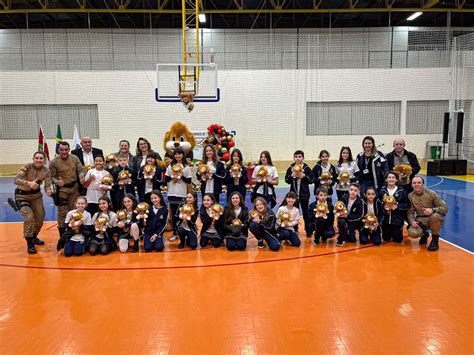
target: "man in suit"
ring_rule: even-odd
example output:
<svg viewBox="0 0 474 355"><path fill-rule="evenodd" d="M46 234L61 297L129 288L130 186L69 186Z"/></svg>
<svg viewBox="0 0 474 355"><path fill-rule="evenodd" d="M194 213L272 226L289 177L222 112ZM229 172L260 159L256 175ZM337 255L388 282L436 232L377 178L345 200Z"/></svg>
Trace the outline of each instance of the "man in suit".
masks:
<svg viewBox="0 0 474 355"><path fill-rule="evenodd" d="M85 167L89 166L94 168L94 159L98 156L104 156L102 150L97 148L92 148L92 141L89 136L85 136L81 138L81 148L78 148L71 151L71 155L72 154L78 157L81 163ZM83 185L83 181L79 181L79 195L86 195L86 189Z"/></svg>

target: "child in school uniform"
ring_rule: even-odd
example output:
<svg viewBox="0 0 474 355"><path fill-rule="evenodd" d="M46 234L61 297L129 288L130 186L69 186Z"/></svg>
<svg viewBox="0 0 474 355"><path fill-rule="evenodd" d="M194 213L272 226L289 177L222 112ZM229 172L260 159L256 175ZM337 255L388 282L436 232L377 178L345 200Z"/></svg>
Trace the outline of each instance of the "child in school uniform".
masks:
<svg viewBox="0 0 474 355"><path fill-rule="evenodd" d="M116 213L112 211L112 207L110 199L107 197L101 197L99 200L99 210L92 218L92 223L94 227L93 237L91 239L89 246L89 253L92 255L96 255L99 251L103 256L115 250L117 246L113 236L117 233L117 218ZM105 223L104 230L102 230L99 224L101 218L105 218L107 222Z"/></svg>
<svg viewBox="0 0 474 355"><path fill-rule="evenodd" d="M209 194L213 194L218 203L222 189L222 185L225 181L226 173L224 164L218 160L216 152L214 145L210 144L206 144L204 147L202 163L208 165L209 173L200 174L198 170L196 174L198 180L201 182L201 193L203 197L205 193Z"/></svg>
<svg viewBox="0 0 474 355"><path fill-rule="evenodd" d="M335 237L335 231L333 226L334 222L334 216L332 203L328 195L328 189L324 186L320 186L315 192L316 201L310 204L308 213L310 214L309 220L310 232L314 233L313 244L318 246L321 238L324 243L330 238ZM318 206L322 205L325 206L325 212L316 212Z"/></svg>
<svg viewBox="0 0 474 355"><path fill-rule="evenodd" d="M119 166L113 171L114 185L113 194L115 199L113 205L116 210L120 209L123 199L126 194L131 194L135 196L136 172L129 167L128 156L129 155L121 154L118 159ZM130 177L126 179L122 178L125 173L121 174L121 172L127 172Z"/></svg>
<svg viewBox="0 0 474 355"><path fill-rule="evenodd" d="M150 200L152 204L149 211L149 218L147 224L147 228L145 228L144 239L144 251L149 252L155 250L159 252L164 250L164 238L163 234L168 222L168 210L160 190L152 190L150 194Z"/></svg>
<svg viewBox="0 0 474 355"><path fill-rule="evenodd" d="M186 199L188 191L188 186L191 186L192 176L192 172L186 160L184 151L181 147L177 147L173 152L173 159L169 166L167 167L165 175L165 182L167 185L167 191L168 203L171 214L173 226L173 236L168 240L173 241L178 239L177 233L178 225L181 220L177 217L179 214L178 208Z"/></svg>
<svg viewBox="0 0 474 355"><path fill-rule="evenodd" d="M249 213L249 229L258 241L258 248L265 248L264 240L271 251L279 251L281 244L276 228L276 217L273 211L268 206L266 201L263 197L259 196L254 199L254 210Z"/></svg>
<svg viewBox="0 0 474 355"><path fill-rule="evenodd" d="M213 218L213 216L210 207L217 202L216 201L213 194L205 193L203 197L202 205L199 212L199 216L202 224L200 235L200 246L205 248L210 240L214 248L220 247L224 240L224 217L223 213L220 217L216 216L217 220Z"/></svg>
<svg viewBox="0 0 474 355"><path fill-rule="evenodd" d="M102 184L101 179L107 176L111 176L109 172L104 169L104 156L96 156L94 160L95 167L87 172L84 178L83 186L87 188L86 197L88 202L86 209L93 216L98 210L98 199L103 196L111 197L109 192L112 188L112 185Z"/></svg>
<svg viewBox="0 0 474 355"><path fill-rule="evenodd" d="M87 199L83 196L79 196L76 201L75 205L76 209L69 211L66 217L63 228L64 232L58 244L58 251L64 246L64 254L66 257L83 255L85 251L85 247L91 235L91 214L85 210L87 205ZM76 221L72 221L73 217L76 213L81 213L83 217L81 220Z"/></svg>
<svg viewBox="0 0 474 355"><path fill-rule="evenodd" d="M231 251L238 250L244 250L246 249L248 233L248 210L242 195L237 191L230 193L229 202L225 208L224 216L225 241L227 250Z"/></svg>
<svg viewBox="0 0 474 355"><path fill-rule="evenodd" d="M390 208L388 209L384 209L385 216L382 223L382 235L383 241L388 242L392 240L396 243L401 243L403 240L403 227L407 212L410 206L410 203L407 192L402 186L397 185L399 179L398 177L398 173L394 171L390 171L385 175L386 185L383 186L379 193L379 199L382 203L385 196L392 196L396 202L395 209Z"/></svg>
<svg viewBox="0 0 474 355"><path fill-rule="evenodd" d="M383 205L377 197L377 193L374 187L368 187L364 195L364 214L363 223L368 213L373 213L377 218L377 222L373 226L368 228L364 223L360 231L359 243L363 245L367 244L370 240L373 244L377 246L381 245L382 241L382 236L381 238L382 231L381 226L384 216Z"/></svg>
<svg viewBox="0 0 474 355"><path fill-rule="evenodd" d="M197 194L194 192L190 192L186 195L186 199L182 203L177 209L177 213L174 217L178 221L177 228L177 234L179 238L180 242L178 246L178 250L184 248L186 244L192 249L196 249L198 245L197 236L197 230L196 221L198 216L197 199ZM194 209L194 213L191 217L190 220L179 217L181 216L179 208L185 206L186 204L191 205Z"/></svg>
<svg viewBox="0 0 474 355"><path fill-rule="evenodd" d="M298 205L297 203L296 207L301 207L305 224L305 229L308 230L309 220L308 208L310 197L310 190L309 185L314 183L314 177L312 169L304 162L304 152L301 150L296 150L293 157L294 161L286 171L285 182L290 185L290 192L296 192ZM309 238L310 234L306 233Z"/></svg>
<svg viewBox="0 0 474 355"><path fill-rule="evenodd" d="M362 221L364 214L364 210L363 201L359 195L360 189L360 185L357 183L351 183L349 190L349 194L342 197L341 200L345 205L347 209L347 217L343 219L339 219L337 226L339 233L338 241L336 245L341 247L346 241L352 243L356 243L356 231L359 231L359 234L362 226ZM343 222L344 226L340 226Z"/></svg>
<svg viewBox="0 0 474 355"><path fill-rule="evenodd" d="M138 251L138 242L140 235L140 231L137 223L136 214L134 211L137 205L135 198L132 194L126 194L123 199L123 211L125 211L127 218L123 221L118 219L117 223L118 235L118 244L119 250L123 253L127 252L129 248L129 244L130 240L133 240L135 244L132 250L134 251ZM117 215L120 214L118 210Z"/></svg>
<svg viewBox="0 0 474 355"><path fill-rule="evenodd" d="M298 222L300 216L298 206L298 201L296 193L289 191L286 195L283 201L276 214L277 218L276 224L277 226L277 231L280 236L281 241L287 241L291 245L298 248L301 244L298 234ZM289 214L291 220L284 221L281 215L285 213Z"/></svg>
<svg viewBox="0 0 474 355"><path fill-rule="evenodd" d="M146 157L146 164L139 169L136 180L137 190L140 202L146 202L149 204L151 203L150 196L152 190L161 190L161 185L163 182L163 170L157 164L157 154L154 152L149 152ZM146 167L152 167L153 170L150 173L144 170L149 168Z"/></svg>
<svg viewBox="0 0 474 355"><path fill-rule="evenodd" d="M233 149L231 156L231 161L226 169L226 179L225 179L227 187L227 201L230 202L230 196L235 192L239 192L245 202L246 190L247 192L246 185L248 181L247 169L243 165L244 163L241 151L238 149ZM233 170L233 165L237 163L240 167L240 170L237 172Z"/></svg>
<svg viewBox="0 0 474 355"><path fill-rule="evenodd" d="M312 172L314 176L314 190L316 196L316 190L321 186L326 186L329 199L330 201L333 194L333 187L336 182L337 175L335 166L328 162L330 156L328 150L321 150L319 154L319 160L313 168ZM327 179L323 178L323 174L328 174L329 173L331 177Z"/></svg>
<svg viewBox="0 0 474 355"><path fill-rule="evenodd" d="M255 183L255 185L252 193L251 200L254 204L257 197L261 197L265 200L267 205L269 205L271 209L276 205L276 201L275 186L278 185L279 180L277 170L273 165L271 157L269 151L263 151L260 156L259 164L255 168L252 175L252 179Z"/></svg>
<svg viewBox="0 0 474 355"><path fill-rule="evenodd" d="M351 148L347 146L343 146L341 149L337 166L336 167L337 178L336 179L336 189L337 199L341 200L342 196L347 195L349 190L350 183L357 182L359 174L359 168L356 161L354 160L352 155ZM347 180L341 178L341 174L346 173L349 175L349 179Z"/></svg>

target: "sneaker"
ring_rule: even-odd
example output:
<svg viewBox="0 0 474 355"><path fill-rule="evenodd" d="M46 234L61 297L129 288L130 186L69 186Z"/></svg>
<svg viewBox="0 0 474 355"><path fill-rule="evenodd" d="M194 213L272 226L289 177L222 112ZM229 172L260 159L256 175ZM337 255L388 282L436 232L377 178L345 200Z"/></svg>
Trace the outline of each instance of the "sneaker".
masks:
<svg viewBox="0 0 474 355"><path fill-rule="evenodd" d="M429 235L428 233L424 233L420 238L419 243L419 245L426 245L427 243L427 242Z"/></svg>
<svg viewBox="0 0 474 355"><path fill-rule="evenodd" d="M320 240L319 240L320 238L319 237L315 237L312 242L315 246L319 245Z"/></svg>
<svg viewBox="0 0 474 355"><path fill-rule="evenodd" d="M176 241L178 239L177 235L172 235L169 239L169 241Z"/></svg>
<svg viewBox="0 0 474 355"><path fill-rule="evenodd" d="M343 241L337 241L336 246L344 246L345 242Z"/></svg>
<svg viewBox="0 0 474 355"><path fill-rule="evenodd" d="M261 249L265 247L263 239L262 240L258 240L258 248Z"/></svg>
<svg viewBox="0 0 474 355"><path fill-rule="evenodd" d="M178 249L183 249L185 246L185 241L180 241L180 243L178 245Z"/></svg>

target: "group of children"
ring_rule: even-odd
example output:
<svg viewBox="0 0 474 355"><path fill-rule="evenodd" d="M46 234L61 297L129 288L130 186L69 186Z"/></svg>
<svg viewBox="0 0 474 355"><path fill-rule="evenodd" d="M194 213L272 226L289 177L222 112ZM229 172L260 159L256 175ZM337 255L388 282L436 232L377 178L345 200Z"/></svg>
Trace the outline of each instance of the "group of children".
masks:
<svg viewBox="0 0 474 355"><path fill-rule="evenodd" d="M359 171L349 147L342 147L337 167L329 163L329 153L323 149L319 156L320 160L312 170L304 161L304 153L299 150L294 153L294 162L286 171L285 180L290 186L290 190L286 195L276 213L272 209L276 204L275 186L279 183L277 170L273 165L269 151L263 151L251 177L254 184L250 197L254 207L249 211L245 203L249 181L240 150L234 149L231 155L231 161L226 165L218 159L214 146L208 143L204 148L203 158L197 169L196 176L201 184L202 204L198 210L197 193L193 191L191 183L193 173L183 150L179 147L174 150L171 163L165 168L159 164L155 153L149 153L137 172L130 169L127 156L118 156L118 166L106 166L104 157L95 157L95 167L88 171L82 183L88 192L76 200L76 208L68 213L64 227L65 231L58 244L58 251L63 247L65 256L81 255L87 250L91 255L106 254L119 248L120 252L139 251L139 242L142 238L144 251L162 251L165 245L164 234L167 227L173 231L169 241L179 240L178 248L189 247L193 249L211 244L215 248L225 245L228 250L246 250L249 230L258 241L258 247L263 248L266 244L270 250L278 251L284 241L294 247L299 247L301 243L298 233L299 210L301 206L307 238L312 236L314 245L338 235L336 245L340 246L347 242L356 242L356 230L361 244L372 243L379 246L383 240L402 242L402 229L409 203L405 190L397 185L398 177L396 172L386 173L386 184L378 191L373 187L368 187L362 193L357 182ZM395 208L388 209L381 202L387 194L395 199ZM227 203L225 208L218 204L224 184L227 188ZM310 184L314 184L315 201L310 204ZM332 198L334 188L339 202L333 207ZM198 231L196 223L198 216L202 226ZM167 204L162 194L162 190L166 190ZM112 180L104 177L111 176Z"/></svg>

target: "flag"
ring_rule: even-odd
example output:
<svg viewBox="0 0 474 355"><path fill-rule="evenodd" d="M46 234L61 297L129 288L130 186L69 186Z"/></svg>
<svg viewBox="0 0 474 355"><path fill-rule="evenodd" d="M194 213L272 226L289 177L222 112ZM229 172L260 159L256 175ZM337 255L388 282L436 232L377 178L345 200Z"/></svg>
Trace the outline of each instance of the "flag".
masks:
<svg viewBox="0 0 474 355"><path fill-rule="evenodd" d="M56 149L55 147L56 155L60 154L59 153L59 143L63 141L62 136L60 125L59 123L57 127L56 142Z"/></svg>
<svg viewBox="0 0 474 355"><path fill-rule="evenodd" d="M40 128L38 140L38 149L39 151L43 151L46 155L47 161L50 161L48 144L47 143L45 139L44 133L42 128L40 125Z"/></svg>
<svg viewBox="0 0 474 355"><path fill-rule="evenodd" d="M77 127L78 126L74 125L73 140L72 144L71 149L72 150L80 148L80 139Z"/></svg>

